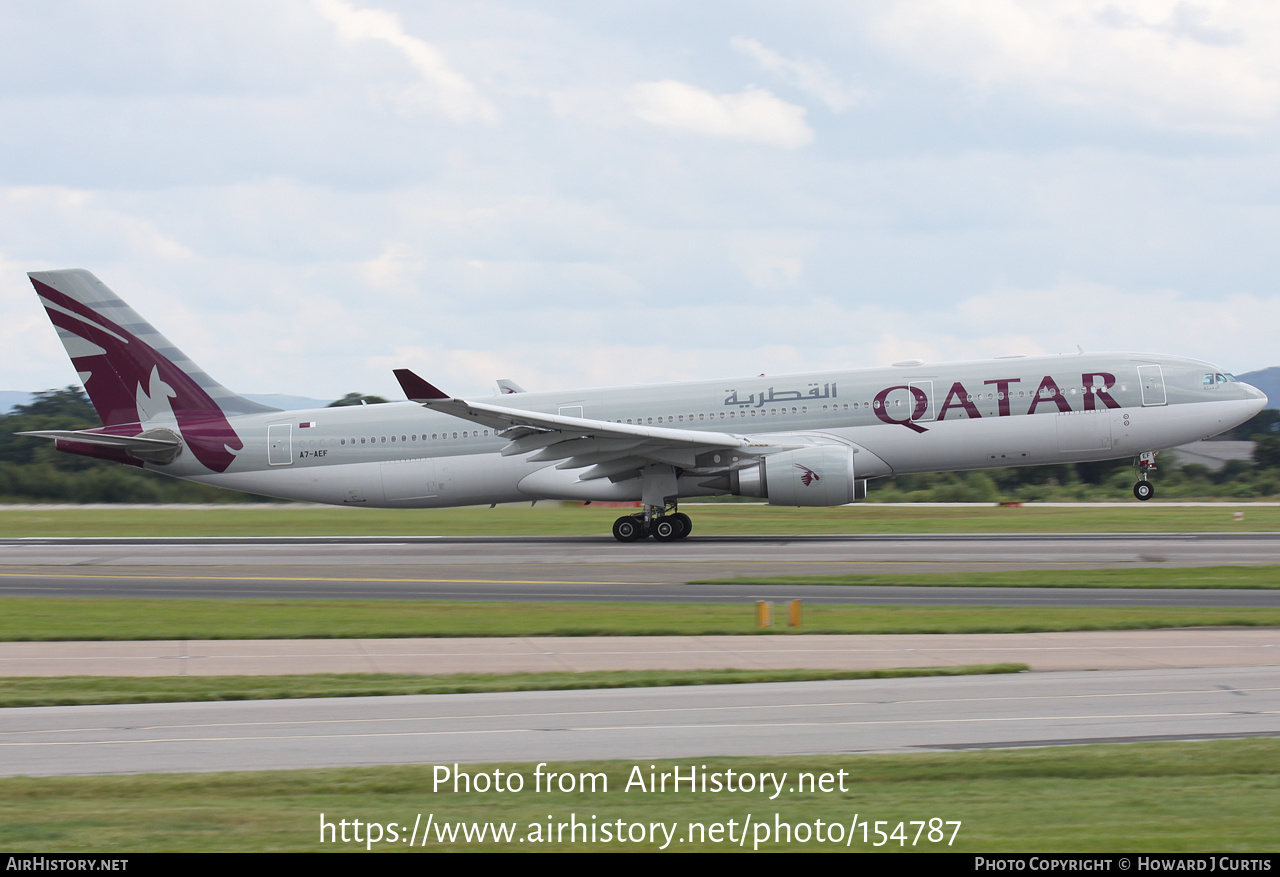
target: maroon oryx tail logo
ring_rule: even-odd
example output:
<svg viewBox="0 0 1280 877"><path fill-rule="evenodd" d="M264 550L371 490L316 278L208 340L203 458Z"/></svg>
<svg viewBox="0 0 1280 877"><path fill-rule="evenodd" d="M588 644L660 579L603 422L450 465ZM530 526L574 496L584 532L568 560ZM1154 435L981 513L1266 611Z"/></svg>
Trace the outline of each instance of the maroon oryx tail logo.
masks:
<svg viewBox="0 0 1280 877"><path fill-rule="evenodd" d="M802 470L803 474L800 476L802 484L806 487L810 486L814 482L821 480L821 477L813 470L803 465L796 463L795 467Z"/></svg>
<svg viewBox="0 0 1280 877"><path fill-rule="evenodd" d="M115 428L114 434L131 435L142 432L143 423L160 412L170 411L187 446L198 461L213 472L225 472L245 445L227 419L227 413L251 413L277 410L239 397L212 380L164 337L87 271L72 270L32 273L32 283L84 383L88 395L105 426Z"/></svg>

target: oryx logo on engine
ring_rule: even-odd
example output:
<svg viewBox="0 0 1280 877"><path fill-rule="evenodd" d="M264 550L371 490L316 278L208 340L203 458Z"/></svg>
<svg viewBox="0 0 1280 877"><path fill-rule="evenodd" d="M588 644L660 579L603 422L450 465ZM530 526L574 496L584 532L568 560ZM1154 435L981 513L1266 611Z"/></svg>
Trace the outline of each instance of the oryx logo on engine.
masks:
<svg viewBox="0 0 1280 877"><path fill-rule="evenodd" d="M796 463L795 467L802 470L803 473L800 478L803 485L807 487L814 482L821 480L821 477L813 470L803 465Z"/></svg>

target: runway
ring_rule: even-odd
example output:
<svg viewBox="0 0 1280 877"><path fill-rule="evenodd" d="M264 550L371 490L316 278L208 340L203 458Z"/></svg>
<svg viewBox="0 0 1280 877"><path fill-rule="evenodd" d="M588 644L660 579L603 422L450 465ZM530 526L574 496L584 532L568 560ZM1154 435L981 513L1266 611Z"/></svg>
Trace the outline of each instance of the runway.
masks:
<svg viewBox="0 0 1280 877"><path fill-rule="evenodd" d="M0 595L312 599L353 598L379 599L564 600L695 602L801 599L818 603L989 605L1280 606L1280 590L1008 589L726 585L688 585L690 581L730 577L875 573L946 573L1018 569L1075 569L1280 564L1280 534L1088 534L887 536L693 537L683 542L620 544L607 537L414 538L0 539Z"/></svg>
<svg viewBox="0 0 1280 877"><path fill-rule="evenodd" d="M620 690L52 708L6 710L0 741L0 774L44 775L273 769L353 765L552 761L885 752L1267 735L1280 734L1280 684L1273 668L1216 669L1032 674L992 677L932 678Z"/></svg>
<svg viewBox="0 0 1280 877"><path fill-rule="evenodd" d="M60 774L277 768L341 765L858 752L1280 734L1274 631L1149 632L1048 635L1020 646L1045 672L1015 676L420 697L8 709L0 738L0 774ZM885 536L693 537L683 543L621 545L606 537L307 539L0 539L0 595L321 599L325 598L744 602L759 599L911 605L1280 606L1279 590L1200 590L692 585L698 579L755 575L870 573L982 571L1280 564L1280 533ZM487 672L596 666L648 666L892 666L1020 660L1009 637L981 644L919 636L919 642L837 642L837 638L742 637L661 642L554 643L540 638L478 644L456 641L237 643L6 644L0 658L7 676L47 659L53 674L113 667L106 659L178 672L460 672L480 661ZM1075 637L1069 647L1043 637Z"/></svg>

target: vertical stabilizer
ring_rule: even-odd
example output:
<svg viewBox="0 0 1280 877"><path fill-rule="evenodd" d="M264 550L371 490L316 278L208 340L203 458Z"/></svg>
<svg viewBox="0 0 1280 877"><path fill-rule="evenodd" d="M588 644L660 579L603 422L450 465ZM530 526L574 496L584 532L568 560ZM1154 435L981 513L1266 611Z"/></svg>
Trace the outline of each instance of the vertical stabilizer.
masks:
<svg viewBox="0 0 1280 877"><path fill-rule="evenodd" d="M29 273L36 291L68 353L100 418L107 427L175 421L198 459L213 471L224 471L243 446L226 419L231 415L277 411L244 398L216 382L91 273L80 269Z"/></svg>

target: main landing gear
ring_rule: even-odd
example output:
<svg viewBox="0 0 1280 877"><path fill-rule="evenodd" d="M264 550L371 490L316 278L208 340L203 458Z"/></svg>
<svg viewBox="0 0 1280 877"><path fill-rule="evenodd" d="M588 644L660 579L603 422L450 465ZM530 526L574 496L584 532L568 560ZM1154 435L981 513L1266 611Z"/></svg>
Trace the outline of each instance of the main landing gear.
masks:
<svg viewBox="0 0 1280 877"><path fill-rule="evenodd" d="M1154 487L1148 480L1148 473L1155 470L1155 452L1144 452L1138 458L1137 467L1139 471L1139 480L1134 486L1133 491L1135 498L1141 501L1146 501L1154 497Z"/></svg>
<svg viewBox="0 0 1280 877"><path fill-rule="evenodd" d="M671 464L650 462L640 471L641 499L644 509L642 513L622 517L616 520L613 527L613 534L618 541L631 542L651 536L656 540L664 542L678 540L686 537L692 529L691 518L677 510L678 492L677 469Z"/></svg>
<svg viewBox="0 0 1280 877"><path fill-rule="evenodd" d="M642 513L620 517L613 524L613 535L620 542L632 542L652 536L655 540L664 542L684 539L692 530L692 521L688 515L678 512L674 504L662 509L651 508Z"/></svg>

